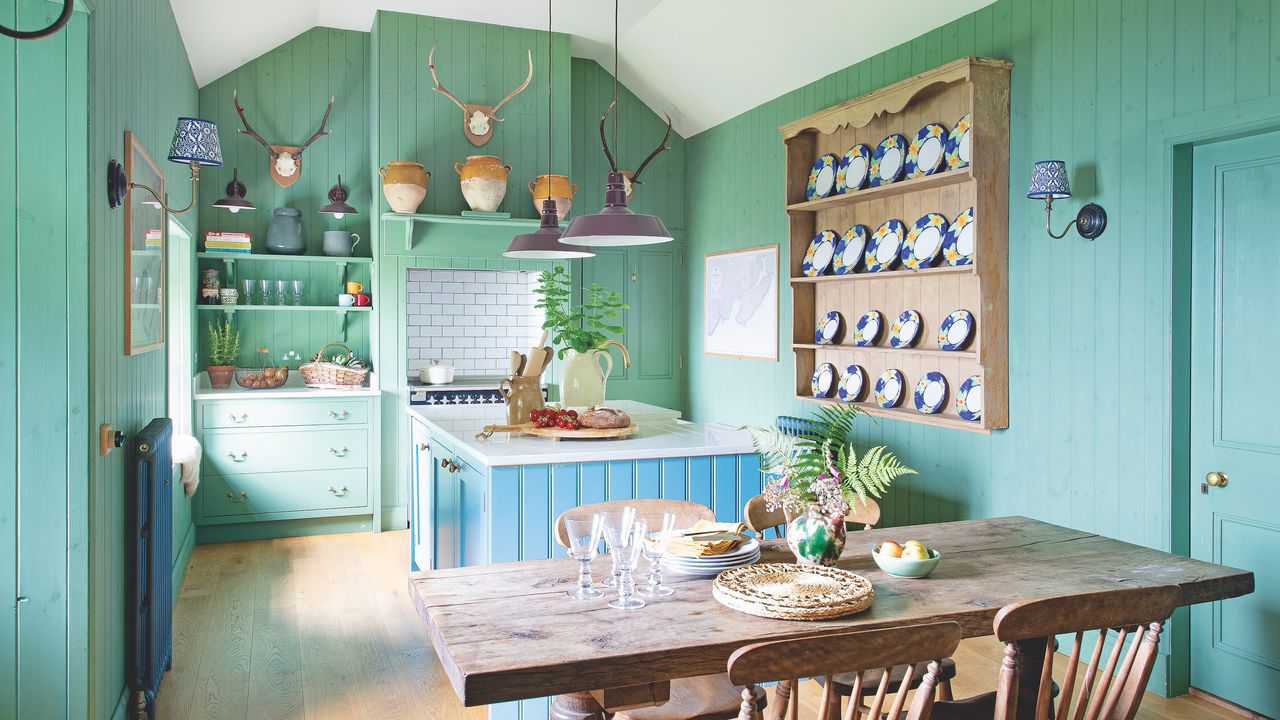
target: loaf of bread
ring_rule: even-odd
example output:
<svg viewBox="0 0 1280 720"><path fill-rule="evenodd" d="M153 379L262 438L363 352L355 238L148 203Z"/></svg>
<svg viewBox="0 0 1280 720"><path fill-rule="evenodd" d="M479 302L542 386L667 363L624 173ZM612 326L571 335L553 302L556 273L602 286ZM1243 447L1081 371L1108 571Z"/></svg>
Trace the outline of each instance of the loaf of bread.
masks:
<svg viewBox="0 0 1280 720"><path fill-rule="evenodd" d="M608 429L624 428L630 426L631 421L628 415L619 409L603 407L592 407L580 413L578 419L582 426L587 428Z"/></svg>

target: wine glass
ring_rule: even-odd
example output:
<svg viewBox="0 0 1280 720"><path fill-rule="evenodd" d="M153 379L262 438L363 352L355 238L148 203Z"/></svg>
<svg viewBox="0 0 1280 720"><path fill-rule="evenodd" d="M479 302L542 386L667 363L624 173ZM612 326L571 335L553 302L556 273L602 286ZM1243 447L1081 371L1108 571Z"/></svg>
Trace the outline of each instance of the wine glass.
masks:
<svg viewBox="0 0 1280 720"><path fill-rule="evenodd" d="M612 564L611 574L599 583L601 587L612 588L618 587L621 571L617 554L612 551L611 545L607 540L611 527L617 535L621 530L625 522L628 527L634 519L635 513L635 507L626 506L619 508L608 509L601 511L604 523L604 529L606 540L606 545L609 549L609 554Z"/></svg>
<svg viewBox="0 0 1280 720"><path fill-rule="evenodd" d="M631 512L625 516L621 525L611 529L606 523L605 535L611 554L616 555L620 573L617 583L618 597L608 602L609 607L628 610L642 608L647 604L634 596L635 585L632 572L634 566L640 555L640 549L643 545L646 534L645 522L634 519L634 508L626 508Z"/></svg>
<svg viewBox="0 0 1280 720"><path fill-rule="evenodd" d="M251 279L241 279L241 292L244 305L252 305L253 292L256 282Z"/></svg>
<svg viewBox="0 0 1280 720"><path fill-rule="evenodd" d="M301 306L302 304L304 288L304 281L298 280L291 281L292 297L292 304L295 306Z"/></svg>
<svg viewBox="0 0 1280 720"><path fill-rule="evenodd" d="M592 587L591 561L595 558L603 531L603 518L597 513L590 516L565 517L565 525L570 545L570 555L578 560L580 565L577 589L566 592L567 596L574 599L590 599L604 596L603 592Z"/></svg>
<svg viewBox="0 0 1280 720"><path fill-rule="evenodd" d="M271 285L270 281L266 279L258 280L259 292L261 299L261 305L266 305L270 304L270 291Z"/></svg>
<svg viewBox="0 0 1280 720"><path fill-rule="evenodd" d="M654 514L650 519L646 534L642 542L642 552L649 565L648 584L636 591L640 594L651 597L669 596L675 592L673 588L662 585L661 561L667 550L668 542L674 527L675 517L672 513Z"/></svg>
<svg viewBox="0 0 1280 720"><path fill-rule="evenodd" d="M277 280L275 283L275 288L276 292L274 297L276 305L286 305L286 297L287 283L283 280Z"/></svg>

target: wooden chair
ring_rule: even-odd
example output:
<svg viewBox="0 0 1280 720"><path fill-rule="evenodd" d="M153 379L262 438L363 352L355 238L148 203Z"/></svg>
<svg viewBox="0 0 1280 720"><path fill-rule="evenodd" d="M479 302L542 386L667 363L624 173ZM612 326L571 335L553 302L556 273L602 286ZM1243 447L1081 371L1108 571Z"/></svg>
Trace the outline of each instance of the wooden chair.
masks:
<svg viewBox="0 0 1280 720"><path fill-rule="evenodd" d="M1134 588L1023 602L1007 606L998 613L994 625L996 637L1007 644L995 700L995 720L1012 720L1020 704L1029 710L1032 698L1019 698L1019 689L1035 688L1035 720L1125 720L1134 719L1155 661L1163 622L1169 618L1182 596L1176 585L1148 588ZM1074 641L1064 675L1056 715L1052 707L1054 701L1052 673L1056 635L1074 633ZM1075 702L1075 711L1070 709L1086 631L1098 630ZM1100 666L1110 628L1117 630L1114 643L1104 666ZM1044 648L1042 657L1027 656L1028 641L1043 641ZM1033 678L1018 677L1024 672L1038 672L1038 682Z"/></svg>
<svg viewBox="0 0 1280 720"><path fill-rule="evenodd" d="M754 644L735 651L728 663L730 681L738 686L744 686L738 720L763 720L754 698L759 684L771 681L789 681L794 686L794 678L819 677L826 679L818 720L838 720L840 713L834 701L833 678L837 673L852 673L855 692L861 694L864 685L872 685L873 699L865 717L869 720L878 720L882 717L898 720L929 720L935 703L934 696L941 660L954 652L961 638L961 626L953 621L905 627L857 631L828 636L792 639ZM920 662L927 663L907 715L902 715L907 695L912 686ZM859 720L863 713L860 703L850 703L842 720ZM896 688L891 680L892 669L899 666L906 668ZM798 715L798 696L793 693L790 698L792 718ZM867 681L872 672L877 680ZM779 718L786 708L779 707Z"/></svg>
<svg viewBox="0 0 1280 720"><path fill-rule="evenodd" d="M662 705L622 711L612 715L613 720L731 720L737 716L742 696L724 674L717 674L671 681L669 700ZM714 514L710 508L695 502L659 499L632 499L597 503L576 507L561 514L555 522L555 540L561 547L569 547L568 536L564 518L570 514L587 514L599 511L629 506L636 508L638 514L670 512L676 517L675 528L687 528L699 520L715 520ZM761 691L761 703L765 699Z"/></svg>
<svg viewBox="0 0 1280 720"><path fill-rule="evenodd" d="M750 499L744 507L744 524L763 539L765 530L773 530L776 537L784 537L787 520L782 509L769 510L762 495L757 495ZM845 517L846 526L853 525L861 525L863 529L872 529L879 521L881 513L879 505L869 497L865 504L853 509Z"/></svg>

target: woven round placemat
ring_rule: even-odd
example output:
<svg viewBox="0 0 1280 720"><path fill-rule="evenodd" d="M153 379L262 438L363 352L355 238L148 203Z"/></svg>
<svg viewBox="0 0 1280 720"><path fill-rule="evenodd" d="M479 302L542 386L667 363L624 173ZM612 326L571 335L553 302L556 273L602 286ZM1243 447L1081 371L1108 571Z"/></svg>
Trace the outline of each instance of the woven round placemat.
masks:
<svg viewBox="0 0 1280 720"><path fill-rule="evenodd" d="M874 599L874 589L867 579L849 571L823 566L772 563L741 566L722 571L713 582L713 596L722 604L736 610L763 617L797 620L816 620L834 618L859 612L869 607Z"/></svg>

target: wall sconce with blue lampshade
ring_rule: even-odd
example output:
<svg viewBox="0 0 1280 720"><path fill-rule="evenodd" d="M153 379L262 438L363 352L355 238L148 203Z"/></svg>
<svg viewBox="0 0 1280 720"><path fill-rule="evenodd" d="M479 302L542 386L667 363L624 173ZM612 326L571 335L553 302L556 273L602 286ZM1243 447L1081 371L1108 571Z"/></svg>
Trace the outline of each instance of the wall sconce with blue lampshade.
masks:
<svg viewBox="0 0 1280 720"><path fill-rule="evenodd" d="M216 122L197 118L179 117L168 158L171 162L190 165L192 190L190 203L184 208L178 209L170 208L154 189L142 184L130 182L121 164L113 158L108 165L108 202L112 209L119 207L130 189L146 190L165 211L174 214L182 214L194 207L200 166L220 167L223 163Z"/></svg>
<svg viewBox="0 0 1280 720"><path fill-rule="evenodd" d="M1053 239L1062 239L1074 226L1082 237L1093 241L1106 230L1107 218L1105 210L1095 203L1088 203L1081 208L1074 221L1059 234L1055 234L1051 228L1052 203L1056 199L1066 199L1072 197L1064 161L1051 160L1036 162L1027 197L1031 199L1044 199L1046 206L1046 231Z"/></svg>

